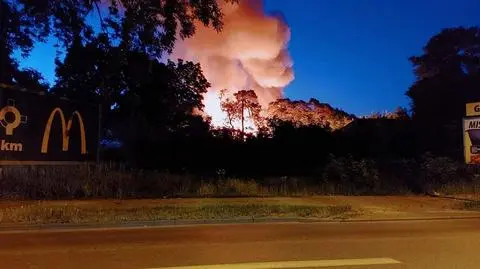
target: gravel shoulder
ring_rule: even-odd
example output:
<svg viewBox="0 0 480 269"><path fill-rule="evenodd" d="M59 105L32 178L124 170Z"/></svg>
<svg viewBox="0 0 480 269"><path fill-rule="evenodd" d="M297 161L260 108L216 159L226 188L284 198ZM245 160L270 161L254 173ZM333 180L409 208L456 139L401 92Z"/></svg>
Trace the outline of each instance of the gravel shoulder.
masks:
<svg viewBox="0 0 480 269"><path fill-rule="evenodd" d="M100 225L110 225L134 223L157 222L191 223L224 221L231 222L251 220L264 221L286 220L329 221L393 220L412 219L431 219L480 217L480 211L470 206L465 201L456 199L424 196L313 196L305 197L235 198L142 199L136 200L82 200L60 201L0 201L0 228L15 225L83 224Z"/></svg>

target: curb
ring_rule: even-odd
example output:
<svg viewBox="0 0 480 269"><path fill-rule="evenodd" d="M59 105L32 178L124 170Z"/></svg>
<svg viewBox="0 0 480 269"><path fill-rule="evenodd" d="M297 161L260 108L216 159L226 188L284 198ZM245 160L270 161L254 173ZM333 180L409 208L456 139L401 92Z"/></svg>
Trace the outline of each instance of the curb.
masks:
<svg viewBox="0 0 480 269"><path fill-rule="evenodd" d="M119 223L101 224L95 223L73 224L69 223L63 224L31 224L9 225L0 225L0 232L21 231L37 231L62 230L107 229L119 229L142 228L187 226L206 225L217 225L240 224L269 223L281 223L304 222L325 222L329 220L315 219L293 218L252 218L219 219L207 220L208 219L200 220L192 220L184 219L180 220L176 219L168 220L144 221L137 221L125 223Z"/></svg>
<svg viewBox="0 0 480 269"><path fill-rule="evenodd" d="M174 227L208 225L221 225L244 224L270 224L275 223L279 224L298 223L357 223L380 222L400 222L423 221L443 221L466 220L480 220L480 214L472 216L449 216L418 218L399 218L369 219L365 218L351 219L319 219L297 218L254 218L228 219L206 220L165 220L106 224L94 224L90 223L82 224L42 224L4 225L0 225L0 233L13 233L49 231L70 231L89 230L138 229L151 228Z"/></svg>
<svg viewBox="0 0 480 269"><path fill-rule="evenodd" d="M453 196L438 194L428 194L426 195L434 198L447 199L462 201L467 202L480 202L479 200L468 198L457 197Z"/></svg>

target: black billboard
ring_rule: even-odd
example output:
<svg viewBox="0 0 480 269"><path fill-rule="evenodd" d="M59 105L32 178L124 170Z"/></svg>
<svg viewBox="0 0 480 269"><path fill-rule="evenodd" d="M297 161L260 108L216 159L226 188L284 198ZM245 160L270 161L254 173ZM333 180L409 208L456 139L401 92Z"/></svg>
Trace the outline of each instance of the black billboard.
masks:
<svg viewBox="0 0 480 269"><path fill-rule="evenodd" d="M15 89L5 88L0 88L0 164L49 164L73 162L91 162L96 161L99 137L99 105L76 102L58 97L50 94L44 94Z"/></svg>

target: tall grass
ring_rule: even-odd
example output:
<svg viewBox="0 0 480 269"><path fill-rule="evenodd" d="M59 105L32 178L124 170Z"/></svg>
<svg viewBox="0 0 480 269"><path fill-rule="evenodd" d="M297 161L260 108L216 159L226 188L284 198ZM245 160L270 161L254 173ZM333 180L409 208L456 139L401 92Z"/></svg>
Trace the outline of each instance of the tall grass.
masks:
<svg viewBox="0 0 480 269"><path fill-rule="evenodd" d="M255 197L278 196L302 196L323 194L360 195L404 194L409 193L428 193L434 190L447 194L466 193L471 194L480 193L480 175L478 170L455 162L447 158L426 155L420 160L398 160L386 162L364 159L356 159L350 156L344 157L332 157L329 163L317 173L302 177L269 177L258 179L227 178L224 174L209 178L188 174L173 174L166 172L129 169L121 165L113 164L62 166L32 166L0 167L0 199L36 200L49 199L84 199L107 198L121 199L136 198L193 197Z"/></svg>
<svg viewBox="0 0 480 269"><path fill-rule="evenodd" d="M192 185L195 181L188 175L177 175L161 172L152 171L130 170L118 165L108 164L96 165L56 166L42 166L4 167L0 169L0 197L10 199L67 199L90 198L140 198L174 196L183 196L195 193L191 191L197 187Z"/></svg>
<svg viewBox="0 0 480 269"><path fill-rule="evenodd" d="M262 183L251 179L229 178L213 178L207 179L187 174L173 174L166 172L134 170L129 170L121 166L108 164L100 165L54 166L42 166L4 167L0 169L0 199L15 199L19 200L28 199L38 200L47 199L84 199L107 198L121 199L136 198L198 197L253 197L276 196L302 196L315 193L316 186L311 186L309 192L306 185L300 188L298 186L303 180L291 178L268 179Z"/></svg>
<svg viewBox="0 0 480 269"><path fill-rule="evenodd" d="M346 217L346 214L350 214L355 213L349 205L315 205L264 204L260 203L232 204L179 205L144 206L131 208L125 207L101 207L95 206L85 207L81 207L73 205L65 205L47 206L40 203L21 207L11 207L0 210L0 223L5 224L41 224L64 223L116 223L132 221L182 220L204 220L245 218L282 217L305 218L317 218Z"/></svg>

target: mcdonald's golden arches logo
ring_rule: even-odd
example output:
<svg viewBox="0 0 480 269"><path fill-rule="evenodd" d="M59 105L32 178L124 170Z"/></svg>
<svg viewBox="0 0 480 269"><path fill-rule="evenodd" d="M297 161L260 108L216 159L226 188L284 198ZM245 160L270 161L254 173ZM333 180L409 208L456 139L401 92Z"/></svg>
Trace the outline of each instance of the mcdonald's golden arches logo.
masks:
<svg viewBox="0 0 480 269"><path fill-rule="evenodd" d="M72 126L73 122L73 118L76 117L80 128L81 148L81 154L87 154L86 143L85 129L83 120L81 115L78 111L74 111L67 122L66 122L64 113L61 109L57 107L51 113L46 124L42 141L41 153L48 153L48 147L50 136L51 127L56 115L58 114L60 118L61 128L62 126L62 151L69 151L70 130Z"/></svg>

